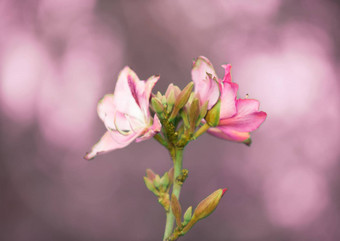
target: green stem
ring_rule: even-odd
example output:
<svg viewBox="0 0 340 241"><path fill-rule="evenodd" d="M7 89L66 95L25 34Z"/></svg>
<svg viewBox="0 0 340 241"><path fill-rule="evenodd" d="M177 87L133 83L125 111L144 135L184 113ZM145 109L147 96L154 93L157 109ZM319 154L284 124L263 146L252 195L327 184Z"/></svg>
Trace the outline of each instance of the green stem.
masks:
<svg viewBox="0 0 340 241"><path fill-rule="evenodd" d="M194 139L198 138L198 137L206 132L210 127L206 122L205 124L198 129L194 135L193 138Z"/></svg>
<svg viewBox="0 0 340 241"><path fill-rule="evenodd" d="M155 136L154 134L154 139L156 140L161 144L167 148L168 148L168 144L166 140L164 140L160 134L156 134Z"/></svg>
<svg viewBox="0 0 340 241"><path fill-rule="evenodd" d="M183 151L184 150L179 148L175 148L175 154L173 157L174 167L174 171L173 188L172 192L177 198L179 200L180 193L182 184L181 183L177 181L177 176L181 175L182 169ZM172 234L174 223L175 218L172 212L171 207L168 213L167 211L166 218L166 223L164 235L163 240L165 240Z"/></svg>

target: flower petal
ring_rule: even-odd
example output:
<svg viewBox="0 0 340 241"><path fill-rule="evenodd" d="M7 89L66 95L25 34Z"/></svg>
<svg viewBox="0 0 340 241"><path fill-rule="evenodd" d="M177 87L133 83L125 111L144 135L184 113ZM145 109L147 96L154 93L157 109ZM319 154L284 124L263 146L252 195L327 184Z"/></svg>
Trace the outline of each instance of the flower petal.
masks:
<svg viewBox="0 0 340 241"><path fill-rule="evenodd" d="M145 117L149 117L150 116L149 112L149 108L150 98L151 92L154 86L160 77L154 75L150 77L145 81L140 81L137 91L139 104L142 111ZM149 118L146 118L148 123Z"/></svg>
<svg viewBox="0 0 340 241"><path fill-rule="evenodd" d="M140 142L151 138L152 137L161 130L162 125L161 124L159 119L157 115L155 114L153 121L153 125L149 127L145 133L140 137L136 139L136 142Z"/></svg>
<svg viewBox="0 0 340 241"><path fill-rule="evenodd" d="M120 73L116 85L114 95L114 102L115 110L144 121L144 114L140 109L137 91L140 87L139 86L141 82L138 77L133 70L126 66Z"/></svg>
<svg viewBox="0 0 340 241"><path fill-rule="evenodd" d="M249 99L240 99L236 101L237 113L234 117L231 118L221 119L219 125L220 126L228 126L228 128L232 128L234 130L240 132L249 132L254 130L258 128L266 118L267 114L265 112L259 111L258 112L259 107L259 103L257 100Z"/></svg>
<svg viewBox="0 0 340 241"><path fill-rule="evenodd" d="M237 111L236 106L236 99L238 87L239 86L235 83L224 81L226 82L221 83L220 87L221 89L221 98L220 96L221 101L220 118L222 119L232 117L236 112Z"/></svg>
<svg viewBox="0 0 340 241"><path fill-rule="evenodd" d="M225 74L223 80L223 82L232 82L231 73L231 67L233 67L229 64L225 65L222 65L222 66L225 70Z"/></svg>
<svg viewBox="0 0 340 241"><path fill-rule="evenodd" d="M250 133L248 132L241 132L237 131L232 128L225 126L217 126L219 127L209 128L208 133L213 135L219 138L233 141L242 142L250 138Z"/></svg>
<svg viewBox="0 0 340 241"><path fill-rule="evenodd" d="M90 152L86 154L84 158L88 160L93 159L96 155L124 147L131 143L134 139L136 139L139 133L132 133L131 135L125 136L121 135L119 132L115 131L115 132L111 131L107 131L102 137L92 148Z"/></svg>
<svg viewBox="0 0 340 241"><path fill-rule="evenodd" d="M199 93L200 99L200 104L203 105L207 101L209 101L208 106L209 110L217 101L219 97L219 89L217 81L217 76L215 71L212 65L208 59L202 56L200 56L194 61L194 65L191 73L192 75L192 79L195 85L194 93Z"/></svg>

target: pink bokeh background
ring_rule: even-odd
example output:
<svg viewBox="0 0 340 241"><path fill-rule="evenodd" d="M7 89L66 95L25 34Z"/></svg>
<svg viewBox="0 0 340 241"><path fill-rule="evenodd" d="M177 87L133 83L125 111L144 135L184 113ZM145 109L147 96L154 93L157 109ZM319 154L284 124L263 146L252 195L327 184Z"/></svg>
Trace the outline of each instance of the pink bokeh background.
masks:
<svg viewBox="0 0 340 241"><path fill-rule="evenodd" d="M203 54L211 60L220 76L224 73L219 64L232 63L233 80L240 85L239 95L261 100L261 110L268 112L268 119L253 135L252 147L220 140L206 134L187 147L184 156L184 167L190 171L181 195L182 207L195 206L206 196L218 188L225 187L229 189L214 214L197 224L182 240L254 241L273 240L287 240L332 241L340 240L340 182L339 173L340 150L339 39L340 4L335 1L299 0L295 1L265 0L258 2L248 0L176 1L42 0L1 0L0 5L0 121L1 126L0 199L0 241L44 240L101 241L161 240L165 223L164 212L154 196L145 188L142 177L147 167L161 173L169 169L171 162L166 150L153 140L142 142L98 157L90 162L83 160L83 156L106 130L96 114L97 101L105 94L113 91L118 72L127 64L143 79L157 73L161 76L154 90L164 92L171 82L183 88L190 80L190 72L193 58Z"/></svg>

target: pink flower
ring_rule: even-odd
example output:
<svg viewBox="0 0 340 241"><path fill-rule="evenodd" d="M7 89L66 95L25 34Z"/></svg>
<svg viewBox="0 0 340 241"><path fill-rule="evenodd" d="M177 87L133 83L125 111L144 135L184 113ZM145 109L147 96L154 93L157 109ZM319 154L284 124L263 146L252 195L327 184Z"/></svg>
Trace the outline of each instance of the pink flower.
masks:
<svg viewBox="0 0 340 241"><path fill-rule="evenodd" d="M225 70L225 75L223 80L219 80L221 106L220 109L220 120L218 126L209 128L208 131L211 134L217 137L229 140L240 142L247 141L250 137L250 132L258 128L266 118L267 114L263 111L259 111L259 101L252 99L237 99L236 94L237 96L238 84L231 82L231 65L224 65L222 66Z"/></svg>
<svg viewBox="0 0 340 241"><path fill-rule="evenodd" d="M152 119L149 110L149 101L152 89L159 78L158 76L151 76L148 80L144 81L140 80L133 70L126 66L120 73L116 85L114 94L106 94L98 104L97 111L100 118L104 123L107 129L106 133L103 136L92 148L90 152L86 154L85 159L92 159L98 154L125 147L135 140L137 142L149 139L161 130L161 124L156 114Z"/></svg>
<svg viewBox="0 0 340 241"><path fill-rule="evenodd" d="M220 94L216 73L212 65L208 59L203 56L199 56L194 62L192 72L191 71L193 81L195 86L194 89L196 96L199 96L200 104L201 106L208 101L208 109L215 105L219 98Z"/></svg>

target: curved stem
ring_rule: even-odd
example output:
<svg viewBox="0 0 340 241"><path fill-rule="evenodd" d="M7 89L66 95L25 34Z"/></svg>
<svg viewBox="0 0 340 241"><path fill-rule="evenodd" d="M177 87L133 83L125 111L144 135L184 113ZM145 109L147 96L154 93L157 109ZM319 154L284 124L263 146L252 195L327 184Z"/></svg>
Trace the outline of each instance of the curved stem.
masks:
<svg viewBox="0 0 340 241"><path fill-rule="evenodd" d="M177 198L179 200L180 193L182 184L181 183L177 181L177 177L181 174L182 170L183 151L184 150L179 148L175 148L175 152L173 156L172 156L174 164L174 170L173 187L172 192ZM172 212L171 207L168 213L167 211L166 218L166 223L164 235L163 240L165 240L172 234L174 223L175 218Z"/></svg>

